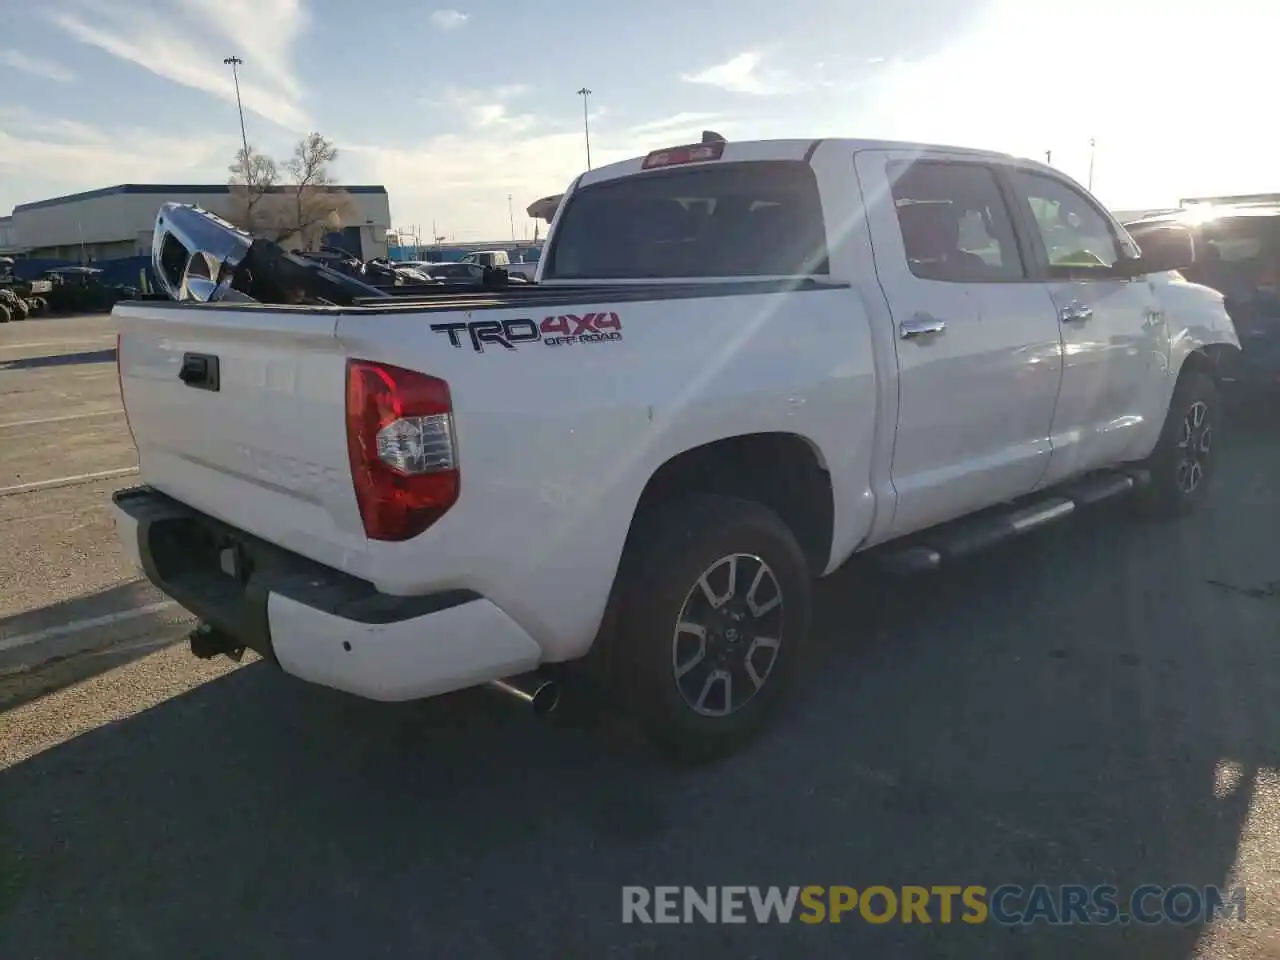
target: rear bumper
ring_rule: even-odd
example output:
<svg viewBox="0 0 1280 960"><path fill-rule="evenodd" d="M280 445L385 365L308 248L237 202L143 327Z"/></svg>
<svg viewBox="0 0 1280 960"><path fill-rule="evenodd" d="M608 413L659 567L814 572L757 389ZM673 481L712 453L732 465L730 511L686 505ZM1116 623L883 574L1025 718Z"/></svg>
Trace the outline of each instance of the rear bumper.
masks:
<svg viewBox="0 0 1280 960"><path fill-rule="evenodd" d="M197 616L301 679L376 700L395 701L422 698L525 672L538 666L542 651L529 635L491 601L467 591L452 591L428 596L398 597L378 593L371 584L270 544L198 512L148 487L119 491L113 497L116 526L125 553L153 584Z"/></svg>

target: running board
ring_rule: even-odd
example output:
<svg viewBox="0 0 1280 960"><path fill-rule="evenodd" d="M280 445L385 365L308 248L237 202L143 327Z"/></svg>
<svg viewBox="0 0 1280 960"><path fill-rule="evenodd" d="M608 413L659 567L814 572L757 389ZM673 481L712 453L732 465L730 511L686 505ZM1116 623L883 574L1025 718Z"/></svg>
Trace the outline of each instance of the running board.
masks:
<svg viewBox="0 0 1280 960"><path fill-rule="evenodd" d="M1149 473L1139 469L1125 469L1088 475L1063 485L1050 492L946 524L912 537L909 545L889 550L880 558L880 564L887 572L898 575L917 574L937 569L946 561L970 555L1070 516L1078 508L1092 505L1129 492L1149 482Z"/></svg>

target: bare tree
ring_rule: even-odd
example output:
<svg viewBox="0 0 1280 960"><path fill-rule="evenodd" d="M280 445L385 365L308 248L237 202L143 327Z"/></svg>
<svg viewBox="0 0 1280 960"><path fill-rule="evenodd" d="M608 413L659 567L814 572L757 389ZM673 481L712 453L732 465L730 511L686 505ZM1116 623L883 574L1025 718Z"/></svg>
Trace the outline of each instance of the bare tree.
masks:
<svg viewBox="0 0 1280 960"><path fill-rule="evenodd" d="M263 202L276 185L279 176L276 161L267 155L256 151L250 146L247 153L243 148L236 152L234 161L229 168L231 176L229 182L231 197L230 219L248 232L255 233L261 228L264 217Z"/></svg>
<svg viewBox="0 0 1280 960"><path fill-rule="evenodd" d="M293 155L282 164L250 147L247 155L243 149L236 152L235 161L230 167L231 209L229 219L250 233L303 249L317 249L327 232L338 231L355 213L354 202L346 192L336 187L331 167L339 155L334 144L318 132L312 132L297 143ZM280 184L281 167L288 178L288 184Z"/></svg>
<svg viewBox="0 0 1280 960"><path fill-rule="evenodd" d="M354 213L354 204L346 192L336 188L330 166L338 159L338 150L334 144L318 132L311 132L296 144L293 156L283 166L289 177L292 208L289 219L290 231L305 248L313 249L319 245L327 233L341 229L344 223Z"/></svg>

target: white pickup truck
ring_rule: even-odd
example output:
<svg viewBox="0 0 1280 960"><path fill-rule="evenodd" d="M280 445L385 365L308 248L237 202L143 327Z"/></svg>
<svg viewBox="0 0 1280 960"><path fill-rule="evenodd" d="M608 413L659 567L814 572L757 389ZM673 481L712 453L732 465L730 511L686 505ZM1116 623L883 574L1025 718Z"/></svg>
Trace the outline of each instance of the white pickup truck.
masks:
<svg viewBox="0 0 1280 960"><path fill-rule="evenodd" d="M1220 415L1214 370L1239 344L1220 295L1176 274L1195 257L1185 233L1172 227L1140 250L1096 200L1054 168L1001 154L887 142L822 140L690 144L592 170L573 182L553 221L536 285L394 298L315 293L237 266L236 240L174 228L178 211L162 211L156 227L156 271L179 301L117 305L121 391L145 486L115 494L115 516L124 546L152 582L204 620L190 641L200 656L256 650L291 675L372 699L400 701L487 683L545 705L557 665L583 660L660 744L687 755L719 754L758 728L794 677L808 641L812 583L863 550L900 570L921 571L1126 491L1146 510L1173 517L1198 504L1212 475Z"/></svg>

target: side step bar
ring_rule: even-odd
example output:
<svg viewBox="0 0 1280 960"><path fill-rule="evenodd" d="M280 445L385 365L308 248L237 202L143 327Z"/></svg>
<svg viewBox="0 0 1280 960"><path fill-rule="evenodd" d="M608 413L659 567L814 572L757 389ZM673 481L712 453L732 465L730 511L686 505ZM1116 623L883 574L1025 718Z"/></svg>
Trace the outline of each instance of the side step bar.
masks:
<svg viewBox="0 0 1280 960"><path fill-rule="evenodd" d="M1149 482L1149 474L1144 470L1132 469L1092 474L1066 484L1042 497L1013 503L1007 507L945 524L912 537L909 545L885 552L879 563L887 572L898 575L909 575L935 570L946 561L966 556L1055 522L1073 514L1078 507L1089 506L1129 492Z"/></svg>

